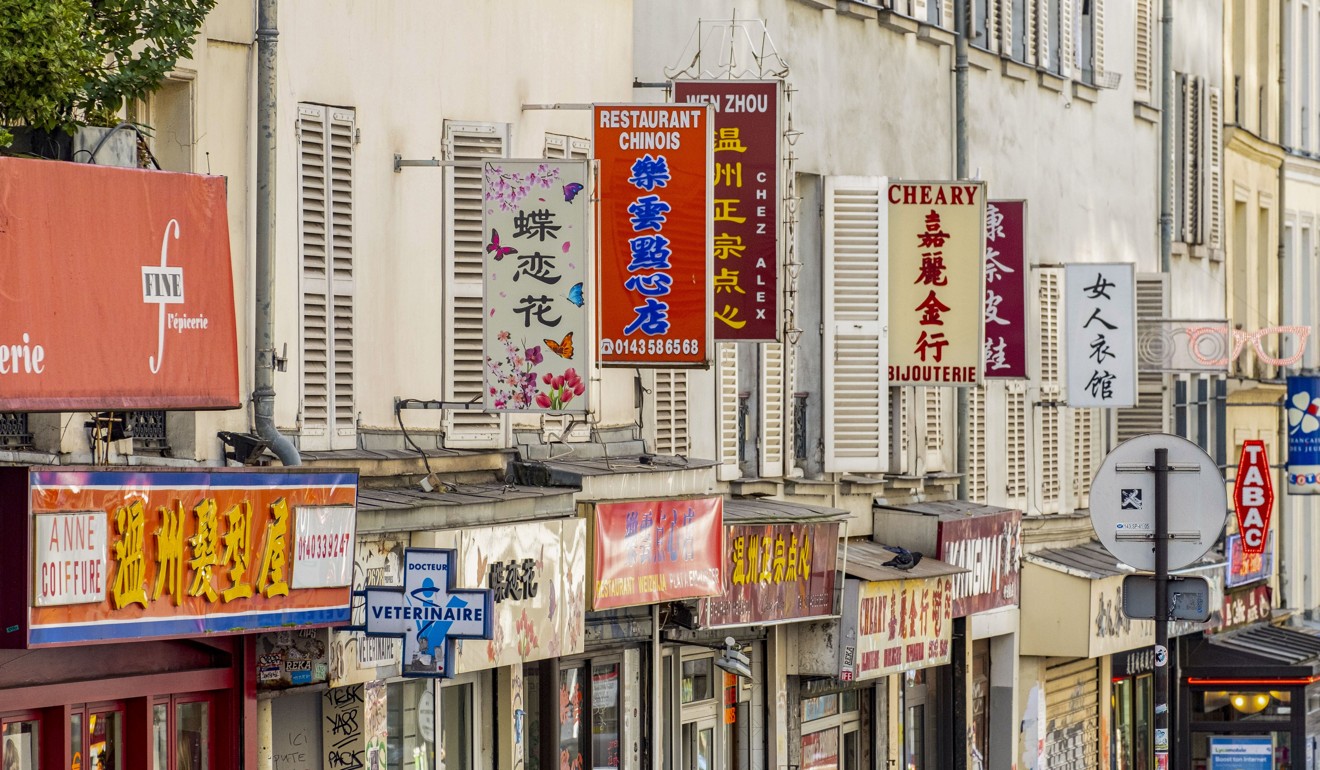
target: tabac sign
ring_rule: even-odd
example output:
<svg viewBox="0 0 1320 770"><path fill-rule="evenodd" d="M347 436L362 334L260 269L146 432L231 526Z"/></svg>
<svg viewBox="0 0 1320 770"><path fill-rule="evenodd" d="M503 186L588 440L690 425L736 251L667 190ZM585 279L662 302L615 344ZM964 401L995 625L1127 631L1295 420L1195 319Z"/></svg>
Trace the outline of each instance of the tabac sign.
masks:
<svg viewBox="0 0 1320 770"><path fill-rule="evenodd" d="M1245 440L1243 446L1234 487L1233 499L1243 551L1247 554L1261 554L1265 548L1273 502L1273 489L1264 441L1258 440Z"/></svg>
<svg viewBox="0 0 1320 770"><path fill-rule="evenodd" d="M290 472L55 469L8 468L0 472L0 527L29 537L12 537L0 562L0 580L13 589L0 602L0 647L14 648L248 632L289 627L325 626L348 622L357 476L350 472Z"/></svg>
<svg viewBox="0 0 1320 770"><path fill-rule="evenodd" d="M488 589L456 589L454 573L457 568L457 551L452 549L409 548L404 555L404 587L366 587L366 635L403 637L403 676L447 678L454 673L454 639L490 639L493 628L493 592Z"/></svg>

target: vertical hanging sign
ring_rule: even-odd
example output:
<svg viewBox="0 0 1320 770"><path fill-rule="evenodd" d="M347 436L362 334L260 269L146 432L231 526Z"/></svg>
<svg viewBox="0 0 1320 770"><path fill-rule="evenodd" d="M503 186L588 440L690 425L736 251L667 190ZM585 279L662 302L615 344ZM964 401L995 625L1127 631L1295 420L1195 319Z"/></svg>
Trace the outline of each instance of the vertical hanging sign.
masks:
<svg viewBox="0 0 1320 770"><path fill-rule="evenodd" d="M980 381L983 359L983 306L985 227L984 182L894 182L888 186L889 306L889 380L894 385L970 386Z"/></svg>
<svg viewBox="0 0 1320 770"><path fill-rule="evenodd" d="M1025 253L1026 223L1026 201L1010 200L987 202L985 241L984 373L987 378L1027 378L1027 316L1026 312L1027 276Z"/></svg>
<svg viewBox="0 0 1320 770"><path fill-rule="evenodd" d="M581 161L502 160L485 163L483 178L484 297L484 410L494 412L586 412L588 313L587 307L588 247L586 163Z"/></svg>
<svg viewBox="0 0 1320 770"><path fill-rule="evenodd" d="M778 281L779 169L781 129L779 119L780 81L681 81L674 84L675 103L711 104L715 137L713 149L713 295L714 336L717 340L778 341Z"/></svg>
<svg viewBox="0 0 1320 770"><path fill-rule="evenodd" d="M1289 494L1320 494L1320 376L1288 376L1287 381L1287 398L1286 409L1288 429L1287 490Z"/></svg>
<svg viewBox="0 0 1320 770"><path fill-rule="evenodd" d="M1136 401L1136 356L1134 270L1132 263L1070 264L1065 267L1065 341L1067 353L1068 406L1078 408L1101 407L1132 407Z"/></svg>
<svg viewBox="0 0 1320 770"><path fill-rule="evenodd" d="M1268 534L1274 495L1266 448L1262 440L1250 439L1244 441L1235 480L1233 499L1243 553L1257 555L1263 553Z"/></svg>
<svg viewBox="0 0 1320 770"><path fill-rule="evenodd" d="M598 242L599 286L597 309L600 364L610 366L707 367L711 360L712 317L711 109L704 105L596 105L593 111L593 145L599 164Z"/></svg>

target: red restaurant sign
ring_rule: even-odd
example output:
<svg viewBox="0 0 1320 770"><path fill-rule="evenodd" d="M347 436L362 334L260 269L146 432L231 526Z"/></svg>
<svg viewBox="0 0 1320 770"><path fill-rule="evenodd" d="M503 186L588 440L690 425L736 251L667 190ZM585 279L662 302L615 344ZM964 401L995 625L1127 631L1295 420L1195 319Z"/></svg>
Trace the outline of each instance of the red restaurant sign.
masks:
<svg viewBox="0 0 1320 770"><path fill-rule="evenodd" d="M1026 201L988 201L986 215L985 254L985 376L991 378L1027 378L1027 263L1025 257L1026 229Z"/></svg>
<svg viewBox="0 0 1320 770"><path fill-rule="evenodd" d="M764 624L832 615L838 545L839 523L732 524L726 528L723 591L722 595L701 601L699 614L701 626L706 627Z"/></svg>
<svg viewBox="0 0 1320 770"><path fill-rule="evenodd" d="M713 237L714 331L716 340L777 341L778 335L777 287L779 199L779 81L679 81L674 84L675 103L708 103L714 108L714 233Z"/></svg>
<svg viewBox="0 0 1320 770"><path fill-rule="evenodd" d="M952 617L958 617L1017 604L1020 575L1020 540L1021 512L1014 510L1005 510L996 513L939 521L939 560L971 570L952 576Z"/></svg>
<svg viewBox="0 0 1320 770"><path fill-rule="evenodd" d="M660 500L597 504L594 518L594 543L593 608L599 610L718 595L722 588L722 497L683 500Z"/></svg>
<svg viewBox="0 0 1320 770"><path fill-rule="evenodd" d="M1272 482L1264 442L1260 440L1245 440L1243 445L1236 477L1233 500L1244 554L1261 554L1265 548L1273 501Z"/></svg>
<svg viewBox="0 0 1320 770"><path fill-rule="evenodd" d="M0 411L51 411L237 408L239 404L237 338L224 178L58 162L0 157L0 350Z"/></svg>

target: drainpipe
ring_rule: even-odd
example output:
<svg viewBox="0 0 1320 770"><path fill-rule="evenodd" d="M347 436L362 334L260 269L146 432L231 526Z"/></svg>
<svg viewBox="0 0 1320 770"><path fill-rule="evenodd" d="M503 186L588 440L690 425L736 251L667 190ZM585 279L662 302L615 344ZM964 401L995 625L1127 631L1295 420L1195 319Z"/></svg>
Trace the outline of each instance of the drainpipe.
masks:
<svg viewBox="0 0 1320 770"><path fill-rule="evenodd" d="M289 439L278 431L274 419L274 387L275 353L271 294L274 282L275 190L276 43L277 39L277 0L258 0L257 53L258 57L257 80L257 171L255 281L255 346L254 387L252 398L256 434L266 442L285 466L301 465L299 451Z"/></svg>
<svg viewBox="0 0 1320 770"><path fill-rule="evenodd" d="M1161 76L1162 81L1161 92L1160 205L1160 271L1167 274L1171 271L1171 254L1173 234L1172 179L1174 144L1173 124L1174 116L1174 84L1172 61L1173 37L1172 16L1172 0L1163 0L1161 25L1162 37Z"/></svg>
<svg viewBox="0 0 1320 770"><path fill-rule="evenodd" d="M956 0L954 7L955 42L954 89L955 175L958 180L968 179L967 116L968 62L969 0ZM967 439L969 420L969 409L968 394L965 388L956 388L956 452L955 465L959 472L957 495L959 500L969 500L969 450Z"/></svg>

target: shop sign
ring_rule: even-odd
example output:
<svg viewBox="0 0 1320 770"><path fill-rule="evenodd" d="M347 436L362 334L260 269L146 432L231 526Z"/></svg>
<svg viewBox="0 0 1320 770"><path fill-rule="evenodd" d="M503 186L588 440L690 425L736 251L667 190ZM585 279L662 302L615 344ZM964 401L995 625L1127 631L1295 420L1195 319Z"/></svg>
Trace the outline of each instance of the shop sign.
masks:
<svg viewBox="0 0 1320 770"><path fill-rule="evenodd" d="M329 631L325 629L286 629L277 632L261 634L256 639L257 679L259 689L278 689L328 682L329 668L327 641Z"/></svg>
<svg viewBox="0 0 1320 770"><path fill-rule="evenodd" d="M1027 261L1025 257L1026 231L1026 201L988 201L986 211L985 254L984 345L985 377L1027 379Z"/></svg>
<svg viewBox="0 0 1320 770"><path fill-rule="evenodd" d="M1216 627L1206 629L1217 633L1252 624L1270 618L1272 614L1272 594L1269 585L1257 585L1252 587L1225 592L1224 601L1220 622Z"/></svg>
<svg viewBox="0 0 1320 770"><path fill-rule="evenodd" d="M1264 441L1252 439L1244 441L1235 481L1233 499L1243 551L1248 554L1261 554L1265 548L1273 502L1272 481Z"/></svg>
<svg viewBox="0 0 1320 770"><path fill-rule="evenodd" d="M1018 604L1021 549L1020 539L1021 513L1014 509L952 520L942 520L939 524L939 560L970 570L952 576L953 596L953 617L959 617Z"/></svg>
<svg viewBox="0 0 1320 770"><path fill-rule="evenodd" d="M1320 375L1288 376L1286 410L1288 428L1287 487L1288 494L1320 494Z"/></svg>
<svg viewBox="0 0 1320 770"><path fill-rule="evenodd" d="M597 610L714 596L721 594L723 557L722 496L697 499L657 500L597 504L594 518L594 569L593 608Z"/></svg>
<svg viewBox="0 0 1320 770"><path fill-rule="evenodd" d="M984 182L893 182L888 185L889 314L889 380L892 385L936 385L966 387L979 383L984 363L984 302L986 207Z"/></svg>
<svg viewBox="0 0 1320 770"><path fill-rule="evenodd" d="M1090 599L1088 614L1089 630L1088 657L1098 657L1154 643L1154 622L1130 618L1123 612L1123 580L1121 575L1089 581Z"/></svg>
<svg viewBox="0 0 1320 770"><path fill-rule="evenodd" d="M584 161L503 160L484 163L483 214L484 260L484 405L487 412L531 412L586 413L588 401L588 322L594 307L587 302L593 296L588 285L589 251L587 167Z"/></svg>
<svg viewBox="0 0 1320 770"><path fill-rule="evenodd" d="M715 81L679 81L674 83L674 102L708 104L713 108L713 125L715 130L713 192L716 209L713 242L714 335L716 340L772 341L778 340L778 255L780 131L779 119L780 81L719 80Z"/></svg>
<svg viewBox="0 0 1320 770"><path fill-rule="evenodd" d="M68 411L128 409L230 409L239 407L237 345L225 178L218 177L0 157L0 217L5 237L0 238L0 352L0 411Z"/></svg>
<svg viewBox="0 0 1320 770"><path fill-rule="evenodd" d="M403 637L403 676L441 678L454 676L454 643L460 639L490 639L493 631L493 593L488 589L459 589L455 584L458 559L455 549L413 548L406 549L404 556L404 584L402 589L368 585L365 591L366 622L364 632L369 636Z"/></svg>
<svg viewBox="0 0 1320 770"><path fill-rule="evenodd" d="M349 583L346 569L325 569L346 554L353 532L357 476L352 472L104 471L11 468L3 471L13 486L25 488L27 501L3 503L4 523L14 531L29 531L33 545L31 558L7 558L0 570L9 586L28 586L29 608L21 615L8 612L3 622L26 632L6 635L5 645L36 647L51 645L257 631L268 628L324 626L348 621ZM313 576L298 584L297 575Z"/></svg>
<svg viewBox="0 0 1320 770"><path fill-rule="evenodd" d="M330 687L339 687L378 679L377 667L388 666L392 669L380 679L398 675L400 663L400 639L385 637L368 637L360 630L336 630L331 632L330 661ZM408 534L401 535L378 535L360 538L355 545L353 572L353 601L351 622L347 628L361 629L366 624L366 611L363 593L367 585L395 587L403 586L403 554L408 542Z"/></svg>
<svg viewBox="0 0 1320 770"><path fill-rule="evenodd" d="M1147 646L1142 648L1114 654L1112 664L1112 674L1116 677L1130 677L1153 672L1154 668L1154 646Z"/></svg>
<svg viewBox="0 0 1320 770"><path fill-rule="evenodd" d="M1136 329L1134 279L1134 266L1130 263L1070 264L1065 266L1065 328L1068 406L1076 408L1103 407L1129 407L1136 404Z"/></svg>
<svg viewBox="0 0 1320 770"><path fill-rule="evenodd" d="M1261 553L1252 554L1246 552L1242 545L1242 537L1236 533L1226 536L1225 548L1227 559L1225 583L1226 587L1236 587L1268 579L1272 572L1273 544L1273 534L1267 538L1266 546Z"/></svg>
<svg viewBox="0 0 1320 770"><path fill-rule="evenodd" d="M904 671L931 667L948 663L952 623L952 580L948 575L934 578L881 581L846 580L840 624L840 651L838 663L838 678L842 681L866 680Z"/></svg>
<svg viewBox="0 0 1320 770"><path fill-rule="evenodd" d="M599 362L608 366L706 367L711 361L710 343L713 331L712 294L712 226L750 216L753 200L739 207L733 199L712 200L712 110L706 105L632 105L595 105L593 113L593 146L599 165L598 244Z"/></svg>
<svg viewBox="0 0 1320 770"><path fill-rule="evenodd" d="M1208 770L1269 770L1275 766L1275 756L1274 739L1270 736L1238 736L1211 736L1209 740L1210 765Z"/></svg>
<svg viewBox="0 0 1320 770"><path fill-rule="evenodd" d="M721 595L700 601L700 622L703 627L738 626L801 620L832 614L838 546L838 524L834 523L796 524L747 524L726 526L723 591Z"/></svg>

